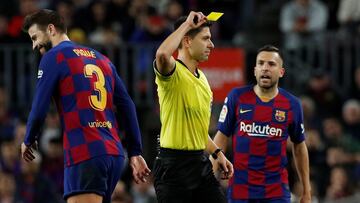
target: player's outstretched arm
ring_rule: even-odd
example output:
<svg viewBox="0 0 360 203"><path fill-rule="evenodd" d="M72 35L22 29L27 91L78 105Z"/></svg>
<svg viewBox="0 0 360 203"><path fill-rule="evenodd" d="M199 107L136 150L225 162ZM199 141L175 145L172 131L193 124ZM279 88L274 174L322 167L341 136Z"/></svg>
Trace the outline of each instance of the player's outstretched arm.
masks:
<svg viewBox="0 0 360 203"><path fill-rule="evenodd" d="M136 155L138 156L134 156L130 157L130 165L132 169L132 171L133 177L136 183L145 182L146 182L146 177L148 177L149 176L151 171L148 167L145 161L141 155Z"/></svg>
<svg viewBox="0 0 360 203"><path fill-rule="evenodd" d="M172 56L179 46L183 38L188 31L194 28L200 27L202 24L206 22L206 16L201 13L202 12L197 12L191 11L187 18L185 22L181 25L170 35L165 39L158 49L156 53L156 67L159 72L164 75L169 75L167 74L171 73L174 68L175 60ZM195 25L194 21L194 17L195 18L199 19L197 23Z"/></svg>

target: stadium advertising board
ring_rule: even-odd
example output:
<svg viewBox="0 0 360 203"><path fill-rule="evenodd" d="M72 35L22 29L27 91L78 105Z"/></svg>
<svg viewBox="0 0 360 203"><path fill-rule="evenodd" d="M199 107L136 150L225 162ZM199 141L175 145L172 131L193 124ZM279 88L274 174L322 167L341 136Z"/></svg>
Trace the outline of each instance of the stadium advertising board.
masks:
<svg viewBox="0 0 360 203"><path fill-rule="evenodd" d="M218 103L222 103L230 90L235 87L244 85L246 81L245 69L246 71L245 62L245 54L243 49L237 48L214 48L211 52L209 60L200 64L202 70L205 74L207 78L213 92L213 102Z"/></svg>

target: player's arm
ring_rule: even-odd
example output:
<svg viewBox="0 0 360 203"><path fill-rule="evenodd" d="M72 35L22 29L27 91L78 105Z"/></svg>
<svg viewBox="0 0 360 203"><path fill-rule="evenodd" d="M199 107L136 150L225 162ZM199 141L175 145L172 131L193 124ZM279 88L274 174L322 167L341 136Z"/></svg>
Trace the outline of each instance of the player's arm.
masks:
<svg viewBox="0 0 360 203"><path fill-rule="evenodd" d="M38 75L38 79L35 94L32 103L31 111L27 122L26 131L24 141L21 146L22 158L26 161L31 161L35 158L32 150L36 148L36 140L40 135L41 131L51 100L52 95L56 85L58 81L59 73L59 69L56 64L54 64L56 60L52 56L48 54L42 57L44 58L41 61L39 70Z"/></svg>
<svg viewBox="0 0 360 203"><path fill-rule="evenodd" d="M176 51L180 44L183 38L188 31L194 28L196 28L200 26L204 23L206 22L206 17L200 12L195 12L191 11L187 18L185 22L181 25L170 35L166 38L157 50L155 62L156 62L156 67L159 72L164 75L167 75L171 73L175 67L175 60L172 56L172 54ZM197 24L194 23L194 19L196 16L199 20L200 19Z"/></svg>
<svg viewBox="0 0 360 203"><path fill-rule="evenodd" d="M228 95L225 99L224 104L220 113L217 128L219 129L218 130L214 138L214 142L218 147L222 149L223 153L225 153L227 149L228 140L229 138L232 134L232 129L234 128L235 110L234 112L235 106L234 98L238 96L237 95L235 89L228 94ZM219 171L219 167L222 167L222 165L218 163L211 157L210 158L211 162L212 160L213 166L213 171L215 172Z"/></svg>
<svg viewBox="0 0 360 203"><path fill-rule="evenodd" d="M214 138L214 143L224 151L222 152L226 152L228 143L228 136L227 136L220 131L217 131L217 132Z"/></svg>
<svg viewBox="0 0 360 203"><path fill-rule="evenodd" d="M117 110L122 119L123 119L126 136L125 138L128 144L127 148L128 150L129 157L138 155L142 154L142 144L140 130L138 123L137 115L135 105L128 93L122 81L119 76L115 71L115 68L112 64L113 68L115 81L114 99L114 103L117 108Z"/></svg>
<svg viewBox="0 0 360 203"><path fill-rule="evenodd" d="M214 138L214 142L216 146L222 150L221 155L224 155L226 151L229 138L219 130L218 130ZM219 171L223 171L223 164L221 163L216 163L216 161L211 155L210 159L213 165L213 170L214 172ZM233 166L229 160L227 158L226 160L226 164L229 165L231 164L231 171L232 169L231 175L232 175L234 170ZM219 167L221 167L221 170L219 170ZM224 179L224 177L221 178Z"/></svg>
<svg viewBox="0 0 360 203"><path fill-rule="evenodd" d="M308 151L305 143L304 141L300 143L294 143L293 146L293 158L294 158L297 171L299 177L303 187L303 192L301 200L301 203L310 203L311 201L311 190L309 174L309 162Z"/></svg>
<svg viewBox="0 0 360 203"><path fill-rule="evenodd" d="M116 72L115 67L111 64L114 75L115 81L114 101L118 111L123 119L124 117L125 126L124 124L126 135L127 146L129 157L130 163L129 163L132 169L134 179L136 183L142 182L146 182L145 176L146 178L151 171L148 167L145 161L141 155L142 151L142 144L140 130L137 117L135 105L127 92L126 88L122 81Z"/></svg>
<svg viewBox="0 0 360 203"><path fill-rule="evenodd" d="M300 102L297 98L292 105L293 113L294 117L293 122L289 127L289 132L291 140L293 143L293 156L295 163L296 168L298 175L303 187L303 193L300 202L303 203L311 203L311 190L309 172L309 160L308 151L305 142L305 129L303 123L303 112L302 107Z"/></svg>

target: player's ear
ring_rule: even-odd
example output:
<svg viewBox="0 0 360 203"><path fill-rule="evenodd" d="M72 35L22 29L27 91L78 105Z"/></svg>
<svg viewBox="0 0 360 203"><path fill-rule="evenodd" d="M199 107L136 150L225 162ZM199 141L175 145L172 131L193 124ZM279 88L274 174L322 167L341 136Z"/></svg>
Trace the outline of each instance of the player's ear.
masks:
<svg viewBox="0 0 360 203"><path fill-rule="evenodd" d="M55 26L53 24L49 24L47 28L47 34L52 35L54 34L55 30Z"/></svg>
<svg viewBox="0 0 360 203"><path fill-rule="evenodd" d="M50 23L47 27L46 31L48 35L49 34L50 36L51 32L51 28Z"/></svg>
<svg viewBox="0 0 360 203"><path fill-rule="evenodd" d="M280 70L280 77L281 79L284 75L285 73L285 68L283 66Z"/></svg>

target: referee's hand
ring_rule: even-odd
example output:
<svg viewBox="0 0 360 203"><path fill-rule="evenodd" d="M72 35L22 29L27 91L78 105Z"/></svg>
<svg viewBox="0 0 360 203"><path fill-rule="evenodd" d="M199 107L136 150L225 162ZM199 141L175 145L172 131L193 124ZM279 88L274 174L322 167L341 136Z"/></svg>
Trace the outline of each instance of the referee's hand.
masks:
<svg viewBox="0 0 360 203"><path fill-rule="evenodd" d="M130 159L130 163L129 163L132 169L132 172L134 180L137 184L141 182L146 182L146 177L148 177L149 176L151 171L148 167L145 161L141 155L137 155L139 156L132 156Z"/></svg>
<svg viewBox="0 0 360 203"><path fill-rule="evenodd" d="M200 26L206 22L207 22L206 16L201 12L197 12L191 11L188 16L185 22L185 23L189 23L188 24L192 29L200 27Z"/></svg>

